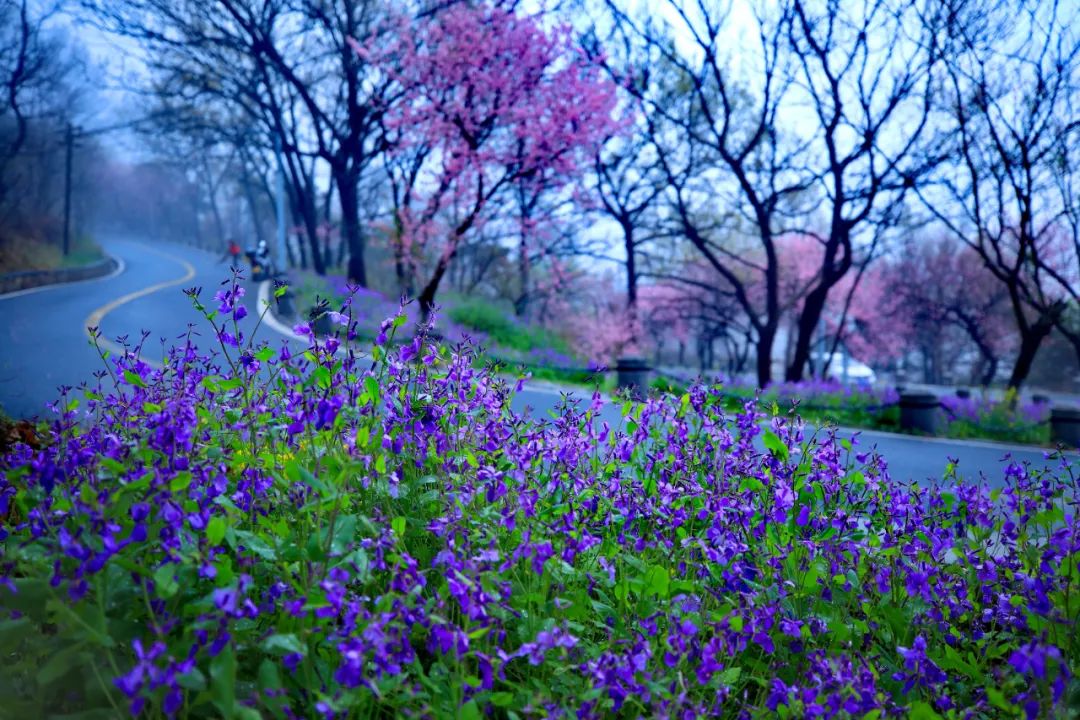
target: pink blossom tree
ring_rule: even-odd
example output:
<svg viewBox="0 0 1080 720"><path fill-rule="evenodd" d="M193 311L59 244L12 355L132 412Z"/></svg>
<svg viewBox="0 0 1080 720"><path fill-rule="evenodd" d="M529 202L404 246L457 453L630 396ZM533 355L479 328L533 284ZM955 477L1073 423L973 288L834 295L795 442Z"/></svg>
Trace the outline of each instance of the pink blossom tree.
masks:
<svg viewBox="0 0 1080 720"><path fill-rule="evenodd" d="M888 286L888 278L880 260L875 259L876 246L864 248L856 269L842 278L831 289L821 313L819 328L820 339L823 343L824 357L810 357L811 370L821 372L842 346L848 355L872 364L884 364L899 358L907 344L906 315L901 309L898 297ZM808 294L817 283L826 247L817 238L807 235L789 235L779 239L780 288L781 304L785 314L792 322L792 332Z"/></svg>
<svg viewBox="0 0 1080 720"><path fill-rule="evenodd" d="M882 324L895 322L895 336L908 347L921 347L928 376L938 376L940 364L949 358L937 356L951 344L973 346L980 359L980 370L973 380L985 386L994 380L1002 357L1016 351L1018 334L1010 320L1008 294L973 249L948 239L942 238L913 243L883 265L876 283L881 294L889 299L896 312L886 311ZM958 337L959 342L948 343L950 332Z"/></svg>
<svg viewBox="0 0 1080 720"><path fill-rule="evenodd" d="M527 16L496 3L456 3L422 20L403 22L395 45L368 48L354 41L354 49L399 84L395 102L386 109L385 124L398 141L393 151L419 157L420 167L410 166L397 212L405 256L427 256L434 265L422 281L418 298L424 318L432 311L440 284L465 236L486 221L486 212L498 195L523 182L550 187L570 186L582 176L603 140L613 132L616 90L595 65L577 51L569 27L546 28L544 16Z"/></svg>

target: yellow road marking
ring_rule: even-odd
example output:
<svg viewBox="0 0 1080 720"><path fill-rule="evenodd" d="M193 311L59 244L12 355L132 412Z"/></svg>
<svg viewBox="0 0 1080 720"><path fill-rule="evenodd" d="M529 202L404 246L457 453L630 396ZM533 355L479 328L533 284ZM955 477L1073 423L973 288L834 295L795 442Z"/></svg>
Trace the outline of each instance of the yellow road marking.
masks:
<svg viewBox="0 0 1080 720"><path fill-rule="evenodd" d="M94 327L100 328L104 318L108 313L125 304L158 291L184 283L194 278L197 272L191 263L156 249L147 247L146 249L160 256L177 263L185 268L185 274L179 278L158 283L124 295L109 302L94 310L86 319L83 324L84 332L92 339L89 328ZM104 348L115 354L123 355L125 349L102 334L99 340L100 345ZM143 359L149 364L160 368L162 364L149 360Z"/></svg>

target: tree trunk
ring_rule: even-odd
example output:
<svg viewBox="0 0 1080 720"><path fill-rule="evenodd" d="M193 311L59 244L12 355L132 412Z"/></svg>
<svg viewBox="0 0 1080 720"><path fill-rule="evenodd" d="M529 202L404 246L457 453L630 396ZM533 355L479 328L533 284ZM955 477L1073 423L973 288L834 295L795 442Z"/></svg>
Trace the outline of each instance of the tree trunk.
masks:
<svg viewBox="0 0 1080 720"><path fill-rule="evenodd" d="M759 330L756 351L757 355L756 362L756 369L758 385L762 388L768 386L771 381L772 351L775 341L777 328L775 323L770 322Z"/></svg>
<svg viewBox="0 0 1080 720"><path fill-rule="evenodd" d="M449 266L452 255L443 255L440 259L430 279L423 289L418 297L418 301L421 315L421 322L425 324L429 322L435 304L435 300L439 285Z"/></svg>
<svg viewBox="0 0 1080 720"><path fill-rule="evenodd" d="M627 306L632 315L636 312L637 304L637 277L634 234L634 228L629 219L623 219L620 223L623 231L624 247L626 254L626 276Z"/></svg>
<svg viewBox="0 0 1080 720"><path fill-rule="evenodd" d="M829 286L823 281L810 292L804 300L803 309L799 316L797 325L798 329L794 354L786 373L786 381L797 382L803 380L806 366L810 359L813 342L814 334L822 315L827 298Z"/></svg>
<svg viewBox="0 0 1080 720"><path fill-rule="evenodd" d="M358 179L353 172L335 172L335 177L342 216L342 238L346 245L348 252L347 279L363 288L368 287L364 254L364 239L360 225L358 197Z"/></svg>
<svg viewBox="0 0 1080 720"><path fill-rule="evenodd" d="M290 152L285 157L289 178L286 188L294 225L298 222L303 226L307 245L311 252L311 266L319 276L327 274L324 259L319 250L317 227L318 222L314 191L308 175L302 172L302 168ZM301 254L301 266L305 268L307 264L304 246L305 242L302 238L298 243Z"/></svg>
<svg viewBox="0 0 1080 720"><path fill-rule="evenodd" d="M1036 321L1021 332L1021 344L1017 358L1008 382L1008 388L1018 390L1029 375L1038 351L1043 341L1052 331L1055 322L1051 315L1044 313Z"/></svg>
<svg viewBox="0 0 1080 720"><path fill-rule="evenodd" d="M315 273L323 277L326 273L325 258L320 250L313 192L309 187L302 188L294 187L295 202L294 213L299 214L301 218L311 253L311 263Z"/></svg>
<svg viewBox="0 0 1080 720"><path fill-rule="evenodd" d="M997 373L998 361L996 357L992 355L985 355L986 364L986 368L980 382L983 387L989 387Z"/></svg>
<svg viewBox="0 0 1080 720"><path fill-rule="evenodd" d="M405 256L404 227L399 214L395 211L394 218L394 233L391 239L399 297L412 297L415 291L411 269Z"/></svg>
<svg viewBox="0 0 1080 720"><path fill-rule="evenodd" d="M222 216L216 200L216 194L212 189L208 195L209 203L211 207L217 237L216 239L219 246L225 244L225 237L226 233Z"/></svg>
<svg viewBox="0 0 1080 720"><path fill-rule="evenodd" d="M242 183L246 200L248 205L252 224L255 232L257 242L262 242L265 240L263 231L258 214L256 202L253 192L251 188L250 181L245 169Z"/></svg>
<svg viewBox="0 0 1080 720"><path fill-rule="evenodd" d="M523 226L521 232L519 242L518 265L520 292L514 303L515 315L519 318L526 318L530 296L530 267L528 253L527 233Z"/></svg>

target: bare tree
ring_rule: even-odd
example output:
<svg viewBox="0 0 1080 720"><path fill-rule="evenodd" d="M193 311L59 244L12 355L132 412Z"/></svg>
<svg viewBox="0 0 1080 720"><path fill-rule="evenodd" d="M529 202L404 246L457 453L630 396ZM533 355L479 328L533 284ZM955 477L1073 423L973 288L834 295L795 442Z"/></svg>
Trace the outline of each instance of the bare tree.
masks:
<svg viewBox="0 0 1080 720"><path fill-rule="evenodd" d="M622 252L625 258L626 295L628 308L632 314L637 311L638 287L641 272L638 263L644 247L652 240L657 228L647 221L663 189L661 170L655 155L655 149L649 140L646 128L636 128L630 136L606 143L604 151L597 156L595 163L595 193L605 214L617 224L621 237Z"/></svg>
<svg viewBox="0 0 1080 720"><path fill-rule="evenodd" d="M926 17L916 1L900 0L790 0L789 49L798 65L799 99L809 105L802 129L809 141L806 161L811 164L827 217L825 233L813 233L823 246L823 259L816 283L805 296L797 324L796 345L785 376L795 382L802 378L829 293L852 268L858 266L859 234L867 227L871 236L900 218L899 207L906 194L924 180L939 161L929 134L933 95L932 90L938 58L934 23L921 21Z"/></svg>
<svg viewBox="0 0 1080 720"><path fill-rule="evenodd" d="M666 184L665 200L676 232L694 247L719 276L717 286L728 292L742 309L755 335L757 381L764 386L770 382L772 350L781 319L777 238L788 229L788 219L814 182L801 160L806 143L781 132L779 113L792 87L790 56L785 49L792 17L786 8L771 16L758 13L754 63L747 79L739 81L724 51L732 4L698 2L695 6L675 0L665 3L673 26L665 29L652 20L637 20L612 0L607 1L615 26L625 44L643 43L642 58L624 71L626 86L639 100ZM733 226L715 208L723 203L735 208L744 224L753 227L751 245L731 243ZM679 47L681 41L689 42L689 49Z"/></svg>
<svg viewBox="0 0 1080 720"><path fill-rule="evenodd" d="M32 118L46 114L64 107L61 85L70 68L58 43L45 29L46 24L58 9L58 5L30 3L26 0L0 0L0 208L17 180L10 173L12 164L27 142Z"/></svg>
<svg viewBox="0 0 1080 720"><path fill-rule="evenodd" d="M1076 136L1080 121L1076 105L1080 64L1080 9L1071 3L1000 0L938 0L934 11L946 21L948 120L955 133L957 160L944 168L936 184L919 195L940 221L978 255L1006 291L1019 339L1019 348L1008 383L1013 389L1023 385L1040 347L1055 327L1065 328L1068 306L1080 300L1080 237L1077 232L1080 207L1077 203Z"/></svg>
<svg viewBox="0 0 1080 720"><path fill-rule="evenodd" d="M108 29L138 39L146 50L146 62L173 83L159 83L158 92L172 92L188 103L199 97L214 97L240 115L264 125L268 141L276 137L283 151L285 168L290 178L292 210L304 220L310 238L314 237L313 157L325 163L334 184L341 214L342 233L349 252L348 276L360 285L367 285L360 195L361 177L386 146L379 124L389 80L374 70L349 46L350 38L375 43L388 6L375 0L216 0L209 2L158 0L125 0L113 2L86 0Z"/></svg>

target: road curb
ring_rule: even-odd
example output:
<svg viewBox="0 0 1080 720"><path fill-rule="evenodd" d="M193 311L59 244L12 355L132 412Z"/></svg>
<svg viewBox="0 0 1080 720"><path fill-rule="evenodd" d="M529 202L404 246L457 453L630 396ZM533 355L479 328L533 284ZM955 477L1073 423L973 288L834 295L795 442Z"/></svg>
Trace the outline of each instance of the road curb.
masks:
<svg viewBox="0 0 1080 720"><path fill-rule="evenodd" d="M266 326L289 339L304 343L310 344L310 339L295 332L278 318L274 309L274 300L270 291L272 283L270 280L263 280L258 284L257 297L258 310L261 314L263 308L268 308L262 321Z"/></svg>
<svg viewBox="0 0 1080 720"><path fill-rule="evenodd" d="M847 433L858 434L868 439L872 436L885 437L891 439L903 439L940 444L962 445L1006 452L1022 451L1027 452L1041 451L1045 453L1057 453L1057 448L1038 445L1029 445L1001 442L989 440L918 435L885 431L873 429L837 426L837 430ZM1066 449L1066 454L1075 454L1076 451Z"/></svg>
<svg viewBox="0 0 1080 720"><path fill-rule="evenodd" d="M90 265L74 268L40 271L30 271L0 275L0 291L11 285L19 287L0 292L0 300L19 297L55 288L110 279L124 272L126 265L122 259L107 254L104 259Z"/></svg>

